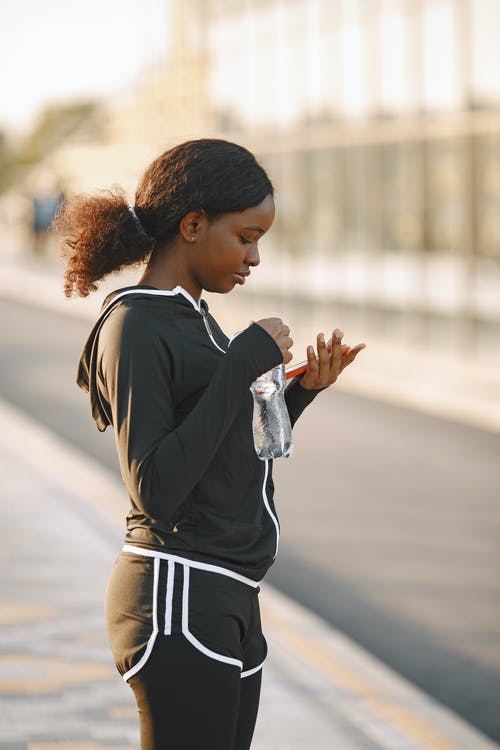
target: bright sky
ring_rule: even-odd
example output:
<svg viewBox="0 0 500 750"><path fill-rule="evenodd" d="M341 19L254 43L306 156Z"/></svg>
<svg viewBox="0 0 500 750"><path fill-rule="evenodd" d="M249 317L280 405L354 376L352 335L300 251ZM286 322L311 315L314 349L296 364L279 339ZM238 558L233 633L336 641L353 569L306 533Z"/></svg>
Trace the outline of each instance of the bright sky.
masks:
<svg viewBox="0 0 500 750"><path fill-rule="evenodd" d="M96 95L111 96L132 85L138 73L166 55L168 40L168 10L171 0L0 0L0 127L23 132L30 129L34 117L47 102ZM255 3L259 16L259 38L268 26L272 34L253 56L250 49L241 54L238 40L247 38L222 15L219 31L231 48L218 44L214 54L219 101L241 108L249 123L279 104L287 116L284 87L279 87L278 97L270 75L269 86L262 85L262 78L289 58L288 65L298 64L297 73L284 78L290 83L289 100L301 106L308 97L320 96L323 77L325 96L348 114L361 114L369 105L373 91L378 90L383 106L399 110L412 105L415 95L408 39L403 26L404 0L383 0L380 4L380 80L375 89L367 67L369 39L363 36L363 26L346 25L340 52L335 52L330 37L325 42L330 56L321 63L317 54L317 37L309 39L313 47L310 61L316 59L317 67L305 66L303 60L307 52L307 34L302 34L293 42L301 45L300 50L290 47L277 62L272 56L284 43L283 30L293 22L295 6L297 11L297 29L302 14L306 19L309 5L314 8L318 2L298 4L268 4L271 15L264 24L261 17L267 12L265 5ZM457 23L459 3L449 0L435 0L422 5L422 37L425 46L422 92L424 105L456 106L462 95L459 74L463 57L458 45ZM471 80L475 94L497 102L500 98L500 49L497 30L500 22L500 0L472 0L472 37ZM241 100L241 82L235 71L238 64L256 85L254 93ZM344 0L345 9L355 8L369 0ZM342 75L343 84L335 91L332 82ZM248 21L244 12L239 21L240 26ZM328 9L328 0L323 0L323 7ZM300 80L307 89L301 91Z"/></svg>
<svg viewBox="0 0 500 750"><path fill-rule="evenodd" d="M139 71L166 53L168 20L167 15L168 0L10 0L0 0L0 127L24 131L30 128L34 117L46 101L68 99L97 94L111 95L130 84Z"/></svg>

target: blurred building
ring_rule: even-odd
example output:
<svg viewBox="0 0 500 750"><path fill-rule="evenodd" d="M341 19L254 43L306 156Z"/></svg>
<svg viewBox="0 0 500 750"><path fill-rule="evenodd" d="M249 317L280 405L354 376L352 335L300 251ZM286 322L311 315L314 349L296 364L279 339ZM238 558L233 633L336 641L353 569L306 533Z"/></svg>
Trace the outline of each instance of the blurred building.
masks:
<svg viewBox="0 0 500 750"><path fill-rule="evenodd" d="M56 167L68 182L91 190L117 181L132 191L145 164L161 150L185 138L215 135L243 143L258 153L275 183L278 210L274 227L262 246L265 259L258 271L255 288L335 303L344 315L362 313L364 326L372 321L387 331L426 342L433 336L447 346L500 352L500 43L500 3L496 0L170 0L169 47L167 66L145 76L141 86L108 106L108 123L99 142L72 142L59 152Z"/></svg>
<svg viewBox="0 0 500 750"><path fill-rule="evenodd" d="M492 0L209 0L205 4L207 83L216 131L227 137L247 143L258 152L276 182L279 208L272 243L272 260L261 274L267 285L338 300L372 310L449 318L464 346L477 344L477 324L498 326L500 319L500 47L496 33L500 26L500 3Z"/></svg>

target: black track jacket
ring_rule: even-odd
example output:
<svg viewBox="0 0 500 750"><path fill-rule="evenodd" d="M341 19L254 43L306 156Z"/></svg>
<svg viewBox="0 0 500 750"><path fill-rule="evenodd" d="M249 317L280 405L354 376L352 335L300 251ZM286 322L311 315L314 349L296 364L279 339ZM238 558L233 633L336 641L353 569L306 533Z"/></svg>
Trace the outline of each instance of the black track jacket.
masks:
<svg viewBox="0 0 500 750"><path fill-rule="evenodd" d="M123 479L132 505L127 517L126 543L176 554L195 560L227 567L258 582L264 575L277 554L279 526L273 501L272 461L261 461L254 450L252 428L253 400L249 386L256 377L282 362L282 353L272 337L256 322L229 340L210 313L204 299L199 304L180 286L169 292L144 285L119 289L108 295L82 352L76 383L90 394L92 416L100 432L112 424ZM285 396L292 424L319 391L304 390L296 378L288 385Z"/></svg>

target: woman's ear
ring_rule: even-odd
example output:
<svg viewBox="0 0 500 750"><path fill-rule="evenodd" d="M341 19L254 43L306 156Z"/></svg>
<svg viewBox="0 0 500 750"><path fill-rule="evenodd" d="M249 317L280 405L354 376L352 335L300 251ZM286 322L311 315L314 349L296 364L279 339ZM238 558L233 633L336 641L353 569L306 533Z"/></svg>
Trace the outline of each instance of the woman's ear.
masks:
<svg viewBox="0 0 500 750"><path fill-rule="evenodd" d="M179 231L182 237L188 242L193 242L199 238L200 234L205 228L208 222L207 216L205 210L201 209L202 210L192 211L188 212L181 220L179 224Z"/></svg>

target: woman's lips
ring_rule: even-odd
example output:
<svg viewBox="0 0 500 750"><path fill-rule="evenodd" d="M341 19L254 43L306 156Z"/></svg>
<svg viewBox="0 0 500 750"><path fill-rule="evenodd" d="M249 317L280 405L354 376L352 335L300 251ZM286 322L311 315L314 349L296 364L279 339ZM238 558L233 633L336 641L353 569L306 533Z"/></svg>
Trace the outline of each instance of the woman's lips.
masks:
<svg viewBox="0 0 500 750"><path fill-rule="evenodd" d="M243 274L235 273L233 275L237 282L242 285L245 283L245 277Z"/></svg>

